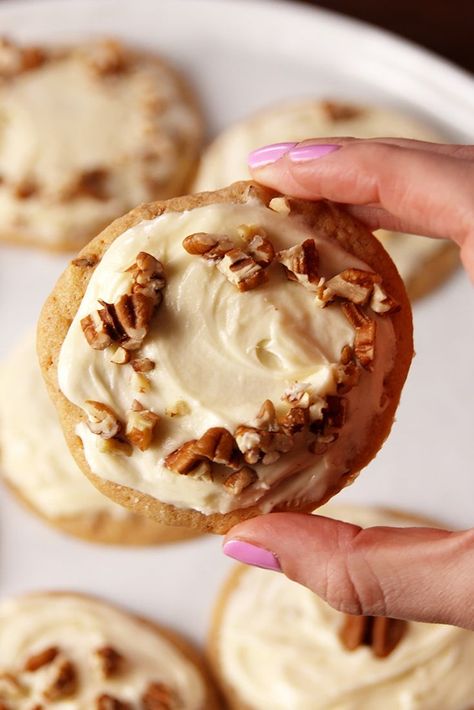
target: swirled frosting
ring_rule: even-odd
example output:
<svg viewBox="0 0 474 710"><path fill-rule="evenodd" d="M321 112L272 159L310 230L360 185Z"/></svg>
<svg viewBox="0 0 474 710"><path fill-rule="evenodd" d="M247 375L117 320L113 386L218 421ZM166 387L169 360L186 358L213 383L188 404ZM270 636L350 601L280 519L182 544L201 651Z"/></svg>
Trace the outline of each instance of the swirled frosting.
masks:
<svg viewBox="0 0 474 710"><path fill-rule="evenodd" d="M43 693L50 683L57 663L63 657L74 665L78 686L72 696L59 699L49 706L63 710L91 710L96 707L97 698L104 694L137 707L141 697L150 683L164 683L179 697L182 710L205 710L205 683L199 671L169 639L150 626L115 608L91 598L62 593L53 595L37 594L4 601L0 606L0 672L14 675L22 690L16 694L12 688L11 706L8 692L0 681L0 698L16 710L30 710L37 704L44 706ZM95 654L97 650L109 646L123 657L123 661L120 672L108 678L103 678ZM48 648L56 648L59 652L57 659L33 672L21 672L30 658Z"/></svg>
<svg viewBox="0 0 474 710"><path fill-rule="evenodd" d="M251 710L337 710L463 710L468 710L474 698L474 679L472 673L472 660L474 656L474 633L455 627L410 622L405 636L386 659L375 658L370 648L364 645L349 653L337 638L344 617L304 587L291 581L283 575L254 568L243 569L227 598L215 641L220 672L242 703ZM318 514L325 514L366 527L374 525L414 525L414 521L399 514L371 509L327 506L318 510Z"/></svg>
<svg viewBox="0 0 474 710"><path fill-rule="evenodd" d="M99 298L112 304L129 287L131 277L127 270L142 250L162 261L168 279L163 302L140 353L157 364L149 374L150 390L138 397L144 406L162 416L153 445L146 451L135 450L129 458L104 453L84 422L76 430L83 442L85 457L93 473L107 480L131 487L175 506L193 508L208 514L259 504L262 510L269 510L281 500L319 500L347 468L348 456L364 446L372 418L386 406L382 397L384 376L393 368L394 334L390 318L374 316L377 323L376 350L373 372L364 371L357 386L348 393L349 416L337 439L325 455L315 456L304 447L297 447L270 466L256 464L259 481L235 496L211 481L176 474L164 466L164 457L185 442L200 436L211 427L224 427L233 432L238 424L252 422L266 398L278 405L286 388L294 382L311 382L321 396L336 392L335 371L343 346L354 342L354 332L339 307L317 308L312 292L286 278L281 267L269 268L270 278L264 286L241 294L214 265L186 252L181 243L188 234L199 232L233 234L241 224L257 225L265 230L278 250L314 237L320 256L321 272L334 274L349 266L368 267L333 242L317 235L299 216L285 216L266 206L253 196L244 204L213 204L178 213L168 212L129 228L112 243L95 270L62 347L58 365L58 383L66 398L84 410L87 399L103 402L124 418L134 397L129 367L110 363L111 352L93 350L86 341L79 321L97 307ZM178 401L186 401L188 414L170 419L165 412Z"/></svg>

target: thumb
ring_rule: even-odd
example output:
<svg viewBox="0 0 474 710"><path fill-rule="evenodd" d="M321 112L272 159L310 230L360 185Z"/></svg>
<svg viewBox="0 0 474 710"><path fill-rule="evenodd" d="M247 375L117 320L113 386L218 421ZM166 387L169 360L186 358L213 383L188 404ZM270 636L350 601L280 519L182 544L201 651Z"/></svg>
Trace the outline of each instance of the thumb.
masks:
<svg viewBox="0 0 474 710"><path fill-rule="evenodd" d="M357 526L319 516L290 513L273 513L238 524L226 535L224 553L244 563L281 571L291 579L308 587L339 611L351 614L359 614L452 624L474 629L474 529L464 532L451 532L429 528L403 528L375 527L363 529Z"/></svg>

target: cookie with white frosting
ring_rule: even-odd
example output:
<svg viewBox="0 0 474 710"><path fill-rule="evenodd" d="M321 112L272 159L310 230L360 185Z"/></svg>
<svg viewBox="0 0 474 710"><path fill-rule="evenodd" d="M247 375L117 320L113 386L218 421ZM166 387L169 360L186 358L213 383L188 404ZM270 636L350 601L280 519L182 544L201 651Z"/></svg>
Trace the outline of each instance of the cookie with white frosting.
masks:
<svg viewBox="0 0 474 710"><path fill-rule="evenodd" d="M114 40L98 40L82 45L66 47L32 47L1 39L0 45L0 239L17 244L30 244L53 250L77 250L113 219L141 202L165 198L182 193L194 173L202 136L202 120L194 98L181 77L161 58L128 48Z"/></svg>
<svg viewBox="0 0 474 710"><path fill-rule="evenodd" d="M4 601L0 604L0 707L4 710L46 710L50 708L82 710L132 710L137 707L146 710L216 710L219 706L207 671L198 653L181 637L149 620L138 617L89 596L60 592L31 594Z"/></svg>
<svg viewBox="0 0 474 710"><path fill-rule="evenodd" d="M90 243L66 270L43 309L39 330L39 357L71 449L82 470L100 490L122 504L159 521L224 532L241 519L272 510L312 510L352 480L376 453L388 435L412 355L411 309L401 280L387 253L368 230L334 204L291 200L251 183L237 183L228 189L141 206L117 221Z"/></svg>
<svg viewBox="0 0 474 710"><path fill-rule="evenodd" d="M126 510L102 494L90 483L77 466L66 445L61 427L43 381L37 359L34 333L29 333L0 366L0 472L8 488L32 511L61 531L95 542L128 545L139 545L171 542L193 537L196 533L188 528L164 526Z"/></svg>
<svg viewBox="0 0 474 710"><path fill-rule="evenodd" d="M283 102L261 111L225 129L205 150L193 187L196 192L221 188L237 180L248 179L249 173L246 159L249 152L263 145L284 141L300 141L305 139L332 136L350 136L358 138L396 137L438 142L443 140L443 136L419 120L391 108L308 99ZM378 230L376 234L390 254L404 280L411 298L420 297L438 285L455 269L459 262L458 250L452 242Z"/></svg>
<svg viewBox="0 0 474 710"><path fill-rule="evenodd" d="M231 710L341 710L441 710L467 710L472 707L474 692L472 661L474 654L474 634L462 628L431 624L359 617L348 617L333 609L309 590L280 574L250 567L238 566L231 575L217 600L209 642L210 658ZM366 527L379 525L401 526L434 524L401 512L345 506L328 506L317 512Z"/></svg>

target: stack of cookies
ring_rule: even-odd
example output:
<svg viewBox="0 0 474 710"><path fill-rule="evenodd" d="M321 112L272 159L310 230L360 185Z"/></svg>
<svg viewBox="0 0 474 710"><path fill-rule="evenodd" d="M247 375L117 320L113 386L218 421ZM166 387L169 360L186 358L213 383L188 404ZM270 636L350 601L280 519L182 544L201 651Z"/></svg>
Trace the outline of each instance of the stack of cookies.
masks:
<svg viewBox="0 0 474 710"><path fill-rule="evenodd" d="M384 109L317 100L275 106L225 131L201 155L203 121L198 102L182 77L164 59L107 38L76 46L24 46L6 38L0 41L0 241L73 255L42 310L37 340L31 332L12 351L0 368L0 462L5 485L25 506L58 530L97 543L144 545L183 540L205 532L224 533L241 520L272 511L312 512L354 479L376 454L390 431L413 353L410 297L421 296L447 276L458 260L454 248L441 242L385 233L375 236L340 207L328 202L313 203L278 194L246 180L245 153L264 143L322 135L438 137L411 119ZM380 619L343 619L304 589L276 574L238 569L218 600L209 642L214 681L197 652L172 632L96 599L72 593L33 593L0 605L0 710L211 710L223 706L251 709L384 708L457 709L474 694L465 660L474 650L467 631ZM347 513L359 523L407 524L405 515L364 510ZM432 681L454 658L456 669L434 689Z"/></svg>

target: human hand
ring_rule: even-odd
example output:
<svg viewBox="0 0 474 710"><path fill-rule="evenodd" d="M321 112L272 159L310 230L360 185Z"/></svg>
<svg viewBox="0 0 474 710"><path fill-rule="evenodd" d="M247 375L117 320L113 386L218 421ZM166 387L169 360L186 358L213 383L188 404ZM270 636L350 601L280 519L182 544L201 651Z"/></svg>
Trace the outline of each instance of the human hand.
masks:
<svg viewBox="0 0 474 710"><path fill-rule="evenodd" d="M474 530L451 532L428 528L398 528L376 527L366 529L319 516L293 513L272 513L240 523L227 534L224 544L225 554L243 562L279 571L314 591L336 609L346 613L399 618L452 624L474 629ZM432 144L398 139L357 140L337 138L330 142L326 139L268 146L251 154L249 162L255 179L286 194L307 199L326 198L346 205L347 209L370 227L417 233L435 237L449 237L459 245L464 266L474 282L474 147Z"/></svg>

